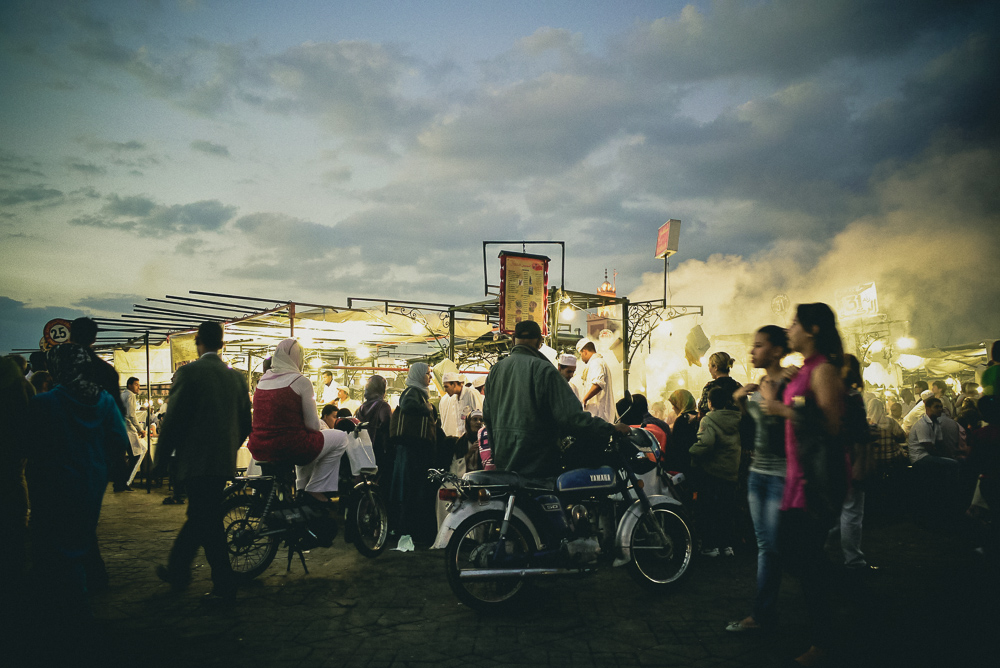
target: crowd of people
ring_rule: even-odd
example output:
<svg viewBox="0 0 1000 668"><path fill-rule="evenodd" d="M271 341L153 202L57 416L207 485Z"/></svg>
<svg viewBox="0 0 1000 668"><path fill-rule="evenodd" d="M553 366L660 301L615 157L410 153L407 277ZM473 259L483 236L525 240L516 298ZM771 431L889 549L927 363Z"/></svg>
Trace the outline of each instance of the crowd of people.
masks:
<svg viewBox="0 0 1000 668"><path fill-rule="evenodd" d="M212 570L213 592L220 600L233 601L238 583L227 558L220 511L223 489L236 470L236 452L244 440L255 460L295 464L297 488L316 518L334 532L347 436L335 426L345 416L366 423L390 506L390 525L401 544L432 545L444 513L426 470L439 467L460 476L476 469L513 470L530 477L550 477L583 464L565 450L565 435L584 443L636 426L654 433L669 469L684 474L695 510L703 558L732 557L747 538L739 528L748 520L757 549L757 589L748 614L725 628L734 633L754 633L778 624L777 595L783 572L800 580L810 615L811 648L796 660L804 666L820 663L833 643L828 552L836 553L847 572L859 578L872 571L861 548L866 497L899 498L904 485L920 486L919 518L934 526L954 526L961 517L979 528L978 546L989 558L997 555L996 534L974 520L997 506L997 481L1000 474L1000 427L995 400L997 345L981 386L967 382L953 401L948 383L919 381L897 393L867 391L858 358L844 353L834 314L826 304L800 304L789 329L767 324L755 332L750 358L760 377L744 386L730 376L734 359L718 351L707 360L711 378L697 398L683 387L664 393L665 403L629 394L615 406L612 375L593 342L582 338L576 352L559 355L554 362L539 352L543 336L536 322L519 322L510 353L474 384L456 373L444 373L441 401L431 401L432 370L423 361L411 364L395 410L387 402L387 379L375 374L366 381L362 403L325 373L319 405L313 385L303 373L304 350L294 338L279 343L252 391L244 375L222 363L223 331L219 323L203 323L197 334L198 360L177 370L154 462L157 472L169 471L176 498L188 498L188 518L158 576L177 590L186 586L197 549L203 546ZM49 590L69 598L78 614L87 614L86 594L107 585L95 533L107 482L126 492L144 456L143 425L134 418L140 382L131 377L120 392L116 371L91 351L97 328L86 318L74 322L71 341L33 359L30 381L14 356L0 359L3 397L3 507L4 569L45 568ZM47 488L73 492L71 511ZM791 352L801 355L801 366L782 366Z"/></svg>

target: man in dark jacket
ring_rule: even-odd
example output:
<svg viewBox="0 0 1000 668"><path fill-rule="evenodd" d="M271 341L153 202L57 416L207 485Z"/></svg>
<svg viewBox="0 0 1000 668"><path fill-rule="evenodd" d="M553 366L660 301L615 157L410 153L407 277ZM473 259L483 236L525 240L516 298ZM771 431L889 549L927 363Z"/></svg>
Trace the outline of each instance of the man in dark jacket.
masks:
<svg viewBox="0 0 1000 668"><path fill-rule="evenodd" d="M235 473L237 451L251 431L251 406L247 382L241 373L228 367L218 354L223 346L223 329L217 321L200 324L196 338L199 359L177 370L169 397L169 409L161 429L156 456L157 469L165 470L173 454L176 458L173 483L185 485L188 496L187 521L180 531L169 556L168 565L157 567L157 575L176 589L184 588L190 581L190 569L198 547L203 546L212 571L213 595L225 601L235 601L236 579L230 565L223 526L222 503L226 483Z"/></svg>
<svg viewBox="0 0 1000 668"><path fill-rule="evenodd" d="M493 459L496 469L514 471L528 477L552 477L561 473L559 439L565 435L589 436L609 438L613 430L629 434L629 426L621 424L613 425L584 411L580 402L553 364L539 352L542 342L541 328L535 321L522 321L515 326L514 345L509 356L503 359L492 368L487 379L484 412L486 427L491 439Z"/></svg>

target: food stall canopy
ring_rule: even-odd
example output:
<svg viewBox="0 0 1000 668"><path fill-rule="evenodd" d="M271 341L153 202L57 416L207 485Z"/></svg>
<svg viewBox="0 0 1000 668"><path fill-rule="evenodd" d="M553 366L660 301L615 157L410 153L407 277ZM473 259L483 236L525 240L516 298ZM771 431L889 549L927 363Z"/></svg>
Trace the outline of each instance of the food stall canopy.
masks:
<svg viewBox="0 0 1000 668"><path fill-rule="evenodd" d="M978 367L984 367L987 362L987 353L985 344L981 343L941 348L930 348L918 350L908 351L912 356L923 358L923 363L920 368L926 371L930 376L947 376L970 371L976 371Z"/></svg>
<svg viewBox="0 0 1000 668"><path fill-rule="evenodd" d="M170 345L165 342L157 345L149 345L149 373L147 377L147 359L145 346L115 348L113 352L113 364L119 375L122 386L129 376L139 377L144 386L148 383L171 383L172 374Z"/></svg>

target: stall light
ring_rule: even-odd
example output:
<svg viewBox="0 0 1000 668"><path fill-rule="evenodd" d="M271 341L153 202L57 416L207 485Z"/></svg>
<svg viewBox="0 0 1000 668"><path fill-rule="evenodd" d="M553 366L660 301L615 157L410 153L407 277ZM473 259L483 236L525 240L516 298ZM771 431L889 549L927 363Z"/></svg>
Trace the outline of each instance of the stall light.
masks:
<svg viewBox="0 0 1000 668"><path fill-rule="evenodd" d="M977 389L978 394L981 396L983 395L984 389L982 386L978 386Z"/></svg>
<svg viewBox="0 0 1000 668"><path fill-rule="evenodd" d="M315 370L320 369L323 365L323 360L319 357L315 357L310 360L310 367Z"/></svg>
<svg viewBox="0 0 1000 668"><path fill-rule="evenodd" d="M898 360L898 364L905 369L912 370L919 368L924 362L924 358L914 355L904 354L899 356Z"/></svg>
<svg viewBox="0 0 1000 668"><path fill-rule="evenodd" d="M950 387L955 388L953 387L957 384L954 378L950 377L947 378L946 378L944 382Z"/></svg>
<svg viewBox="0 0 1000 668"><path fill-rule="evenodd" d="M575 317L575 313L574 309L570 306L566 306L561 312L560 316L560 320L565 323L568 323L573 321Z"/></svg>
<svg viewBox="0 0 1000 668"><path fill-rule="evenodd" d="M368 359L371 355L370 351L367 346L363 345L358 345L355 351L356 356L360 359Z"/></svg>
<svg viewBox="0 0 1000 668"><path fill-rule="evenodd" d="M677 381L677 385L680 387L684 387L685 385L685 380L682 378L678 378Z"/></svg>
<svg viewBox="0 0 1000 668"><path fill-rule="evenodd" d="M910 337L901 337L896 341L896 345L899 349L904 350L910 350L916 348L916 340Z"/></svg>
<svg viewBox="0 0 1000 668"><path fill-rule="evenodd" d="M162 405L163 404L163 400L164 399L160 398L156 401L158 401L158 404Z"/></svg>
<svg viewBox="0 0 1000 668"><path fill-rule="evenodd" d="M877 353L881 352L884 348L884 344L882 340L874 340L869 347L869 352L873 353Z"/></svg>

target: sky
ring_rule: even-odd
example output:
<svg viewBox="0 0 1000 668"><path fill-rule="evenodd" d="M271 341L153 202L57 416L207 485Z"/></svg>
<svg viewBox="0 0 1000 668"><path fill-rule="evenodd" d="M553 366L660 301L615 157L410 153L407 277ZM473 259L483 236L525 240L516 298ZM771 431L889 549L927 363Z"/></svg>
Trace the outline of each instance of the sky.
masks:
<svg viewBox="0 0 1000 668"><path fill-rule="evenodd" d="M711 336L746 332L780 318L769 310L773 296L833 303L837 291L874 280L883 312L903 322L922 346L959 344L1000 336L997 223L1000 200L1000 3L914 0L521 2L155 1L102 2L6 0L0 8L0 351L34 347L51 317L118 316L146 298L198 290L340 305L353 296L459 304L483 300L483 240L565 240L567 289L594 291L607 271L617 271L618 294L641 300L663 297L663 262L654 258L656 231L668 218L683 221L679 250L670 263L670 300L706 306L702 325Z"/></svg>

